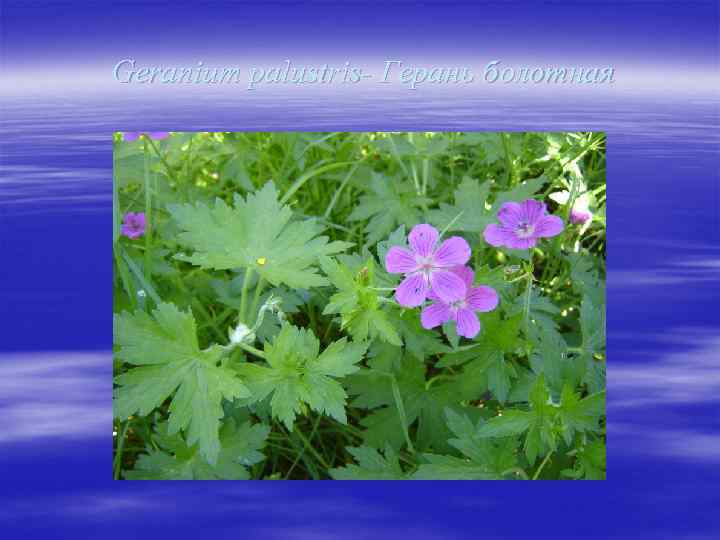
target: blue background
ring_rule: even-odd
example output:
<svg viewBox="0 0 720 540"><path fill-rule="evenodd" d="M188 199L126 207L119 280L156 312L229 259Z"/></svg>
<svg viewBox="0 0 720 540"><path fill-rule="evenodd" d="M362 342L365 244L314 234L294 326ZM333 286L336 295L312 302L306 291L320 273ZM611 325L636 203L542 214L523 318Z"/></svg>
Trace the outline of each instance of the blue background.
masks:
<svg viewBox="0 0 720 540"><path fill-rule="evenodd" d="M342 2L203 2L203 8L180 2L131 3L4 1L2 15L1 163L0 178L0 313L0 462L2 466L0 529L6 538L161 538L172 531L176 537L299 539L354 538L654 538L708 539L719 537L720 385L717 299L720 291L718 9L715 2L360 3ZM118 130L221 130L600 130L608 132L608 480L604 482L412 483L269 482L259 483L144 483L111 481L111 132ZM422 64L473 65L478 74L491 59L510 65L616 66L614 85L477 85L408 89L399 84L316 87L275 87L246 92L243 87L124 86L111 79L113 64L129 56L140 64L273 65L289 58L298 63L351 62L379 71L387 58Z"/></svg>

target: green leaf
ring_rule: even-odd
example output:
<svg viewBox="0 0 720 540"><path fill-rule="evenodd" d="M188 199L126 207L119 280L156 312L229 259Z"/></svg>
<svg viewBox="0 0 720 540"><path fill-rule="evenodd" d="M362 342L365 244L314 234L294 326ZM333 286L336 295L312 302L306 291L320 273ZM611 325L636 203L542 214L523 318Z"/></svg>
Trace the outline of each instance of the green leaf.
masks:
<svg viewBox="0 0 720 540"><path fill-rule="evenodd" d="M442 413L446 407L461 408L460 401L478 397L479 392L474 381L461 377L447 378L434 381L426 381L425 374L426 366L421 362L406 354L401 361L384 361L386 373L395 375L402 400L407 426L417 423L416 441L419 449L430 448L445 451L450 448L447 442L450 434ZM348 390L351 395L359 395L352 403L353 406L372 408L383 406L361 420L361 424L367 428L364 434L365 444L381 449L388 443L397 449L404 443L403 426L392 391L390 377L377 370L363 370L348 379Z"/></svg>
<svg viewBox="0 0 720 540"><path fill-rule="evenodd" d="M364 369L346 378L346 387L350 395L354 396L351 406L370 409L390 404L392 400L392 389L389 375L397 373L402 362L403 354L401 347L384 344L376 344L370 350L368 362L370 369Z"/></svg>
<svg viewBox="0 0 720 540"><path fill-rule="evenodd" d="M246 191L253 191L253 185L247 170L243 154L237 154L229 159L223 166L222 171L224 178L228 179L237 186Z"/></svg>
<svg viewBox="0 0 720 540"><path fill-rule="evenodd" d="M605 391L596 393L581 399L567 384L563 389L561 397L561 405L559 411L561 421L563 425L563 435L568 445L570 444L575 433L578 432L582 433L590 431L600 431L599 418L605 414Z"/></svg>
<svg viewBox="0 0 720 540"><path fill-rule="evenodd" d="M492 164L504 158L504 150L500 133L484 132L471 132L463 134L462 142L472 145L478 145L482 148L486 163Z"/></svg>
<svg viewBox="0 0 720 540"><path fill-rule="evenodd" d="M540 454L547 448L554 451L556 444L556 432L554 428L558 414L558 408L552 404L549 392L545 384L544 375L539 375L530 390L529 397L533 419L525 441L525 451L528 461L532 465Z"/></svg>
<svg viewBox="0 0 720 540"><path fill-rule="evenodd" d="M142 184L144 179L145 171L145 155L141 143L122 143L119 148L113 152L113 173L114 181L118 187L123 188L131 184ZM151 168L157 163L158 158L151 154L147 156Z"/></svg>
<svg viewBox="0 0 720 540"><path fill-rule="evenodd" d="M564 378L563 376L567 362L567 344L561 334L554 330L547 328L541 328L535 324L531 324L529 328L529 332L536 346L530 359L531 367L536 374L543 374L549 385L555 392L555 396L559 392Z"/></svg>
<svg viewBox="0 0 720 540"><path fill-rule="evenodd" d="M378 242L376 247L378 259L383 265L386 258L387 253L393 245L407 248L407 234L405 225L400 225L397 229L390 234L385 240Z"/></svg>
<svg viewBox="0 0 720 540"><path fill-rule="evenodd" d="M347 395L341 384L333 379L344 377L358 370L357 364L362 358L367 347L366 343L350 343L344 338L333 343L319 355L320 343L311 331L286 324L273 343L265 343L265 354L268 366L251 363L242 364L237 369L244 377L252 393L251 404L269 396L273 416L281 421L291 431L297 414L303 413L306 405L320 413L326 414L346 424L345 406Z"/></svg>
<svg viewBox="0 0 720 540"><path fill-rule="evenodd" d="M535 194L549 181L545 176L539 176L541 177L534 178L521 182L513 188L507 191L499 192L492 206L491 213L496 215L503 203L511 201L522 201L532 197Z"/></svg>
<svg viewBox="0 0 720 540"><path fill-rule="evenodd" d="M409 228L420 222L421 214L419 208L425 203L432 202L419 196L408 186L385 176L374 174L367 188L367 194L363 195L347 219L351 221L360 221L369 220L364 228L368 234L367 243L373 245L391 233L398 225L403 224Z"/></svg>
<svg viewBox="0 0 720 540"><path fill-rule="evenodd" d="M486 466L472 462L472 461L451 456L428 454L423 454L424 458L430 462L427 464L421 464L413 476L413 480L496 480L500 478L497 474L488 470Z"/></svg>
<svg viewBox="0 0 720 540"><path fill-rule="evenodd" d="M540 375L535 381L529 392L530 411L523 411L515 409L505 410L502 414L490 419L478 428L477 435L481 437L493 437L491 438L514 436L527 432L524 445L526 456L531 466L544 449L556 450L556 422L559 415L559 408L551 402L549 393L544 381L544 377Z"/></svg>
<svg viewBox="0 0 720 540"><path fill-rule="evenodd" d="M561 311L550 299L540 293L537 288L533 288L530 293L530 297L528 317L530 322L542 332L550 332L557 333L557 329L558 325L555 318ZM526 294L524 293L516 298L507 311L511 314L524 313L526 298ZM536 334L532 334L528 337L532 338Z"/></svg>
<svg viewBox="0 0 720 540"><path fill-rule="evenodd" d="M238 426L233 419L227 419L220 432L220 450L216 464L211 464L198 452L196 446L189 447L179 435L170 435L167 423L159 424L157 438L159 449L149 447L146 454L140 455L133 470L124 473L124 477L129 480L242 480L249 479L247 467L260 462L266 458L261 452L270 430L268 426L246 422Z"/></svg>
<svg viewBox="0 0 720 540"><path fill-rule="evenodd" d="M367 447L352 448L348 447L347 450L355 459L358 463L358 465L351 464L344 467L331 469L329 472L332 478L336 480L402 480L407 479L407 476L402 470L399 463L398 456L391 446L385 446L384 457L375 449Z"/></svg>
<svg viewBox="0 0 720 540"><path fill-rule="evenodd" d="M511 285L505 280L505 268L498 266L491 268L487 265L483 265L475 268L475 283L481 285L489 286L495 289L502 298Z"/></svg>
<svg viewBox="0 0 720 540"><path fill-rule="evenodd" d="M127 363L139 366L117 376L113 402L115 417L124 419L133 414L147 415L175 392L169 408L169 429L172 434L184 429L189 444L198 443L200 452L208 462L215 463L220 449L218 433L220 419L223 415L221 401L250 396L248 390L230 369L218 365L223 349L217 346L201 351L198 346L195 321L191 313L182 312L171 304L162 303L149 315L141 311L116 315L113 324L114 341L118 349L117 358Z"/></svg>
<svg viewBox="0 0 720 540"><path fill-rule="evenodd" d="M499 402L503 404L506 402L511 385L511 380L517 377L517 372L512 361L506 359L502 353L496 352L491 355L490 361L485 370L487 375L488 389Z"/></svg>
<svg viewBox="0 0 720 540"><path fill-rule="evenodd" d="M533 418L532 414L528 412L517 410L507 410L500 415L490 419L485 423L481 425L477 431L478 437L503 437L516 436L521 434L528 430Z"/></svg>
<svg viewBox="0 0 720 540"><path fill-rule="evenodd" d="M481 374L486 377L487 387L502 404L506 401L512 380L517 377L517 371L513 362L505 357L505 353L513 353L520 343L519 329L522 318L521 314L502 320L497 312L480 313L481 331L476 339L478 343L443 356L437 367L447 367L470 362L467 367L468 374L476 378Z"/></svg>
<svg viewBox="0 0 720 540"><path fill-rule="evenodd" d="M604 480L606 477L606 448L603 440L599 439L590 442L579 449L576 455L576 460L572 470L566 470L562 471L562 475L576 479L583 478L590 480Z"/></svg>
<svg viewBox="0 0 720 540"><path fill-rule="evenodd" d="M340 291L333 295L324 310L322 314L331 314L336 313L341 315L342 328L347 329L355 341L364 341L370 339L378 338L395 345L402 345L402 341L398 333L390 322L386 313L382 308L377 291L373 290L374 284L374 261L370 258L356 276L347 266L340 264L330 258L325 257L320 259L321 266L330 281Z"/></svg>
<svg viewBox="0 0 720 540"><path fill-rule="evenodd" d="M605 304L596 305L587 294L582 301L580 312L580 322L582 333L581 355L578 361L585 363L585 372L582 379L588 386L591 392L598 392L605 387L605 361L596 359L595 355L604 356L606 345L606 321Z"/></svg>
<svg viewBox="0 0 720 540"><path fill-rule="evenodd" d="M448 426L456 437L449 440L449 444L457 449L465 456L477 463L481 463L490 471L500 476L506 471L516 466L515 450L517 446L517 439L513 437L503 437L501 441L493 441L483 436L480 432L484 425L481 419L476 428L466 415L458 413L447 407L445 411Z"/></svg>
<svg viewBox="0 0 720 540"><path fill-rule="evenodd" d="M572 283L575 290L581 294L590 298L591 302L597 306L602 306L605 302L605 283L600 278L597 271L593 266L593 260L578 253L571 253L567 258L571 274Z"/></svg>
<svg viewBox="0 0 720 540"><path fill-rule="evenodd" d="M597 305L587 296L583 298L580 311L580 320L583 336L583 350L593 353L600 353L605 350L606 332L606 316L604 304Z"/></svg>
<svg viewBox="0 0 720 540"><path fill-rule="evenodd" d="M420 361L424 361L429 356L444 353L450 351L450 348L442 343L440 335L423 328L420 319L420 312L417 310L393 310L388 313L389 319L394 328L399 332L405 345L407 351Z"/></svg>
<svg viewBox="0 0 720 540"><path fill-rule="evenodd" d="M430 210L429 221L441 230L451 224L448 230L455 231L476 232L481 233L487 225L493 222L494 218L490 211L484 207L489 194L489 182L481 183L469 177L465 177L454 193L454 204L440 203L439 209Z"/></svg>
<svg viewBox="0 0 720 540"><path fill-rule="evenodd" d="M277 199L277 192L273 183L268 181L261 190L248 195L246 199L236 193L233 208L218 198L212 207L203 203L168 206L169 210L182 231L177 238L180 243L194 251L192 255L177 254L176 258L207 268L222 270L243 267L253 269L273 285L284 284L294 288L308 288L327 284L327 280L319 275L315 266L318 257L339 252L350 246L347 242L328 242L327 237L319 236L324 227L313 220L291 221L292 213L289 207L281 205Z"/></svg>

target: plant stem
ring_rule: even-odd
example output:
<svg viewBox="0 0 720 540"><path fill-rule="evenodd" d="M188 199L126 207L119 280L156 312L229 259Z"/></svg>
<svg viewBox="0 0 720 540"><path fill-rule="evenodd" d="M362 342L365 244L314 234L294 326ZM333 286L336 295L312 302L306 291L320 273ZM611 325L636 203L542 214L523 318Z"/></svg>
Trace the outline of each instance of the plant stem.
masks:
<svg viewBox="0 0 720 540"><path fill-rule="evenodd" d="M125 438L130 422L126 421L124 424L123 428L117 443L117 447L113 467L113 480L119 480L120 476L120 471L121 467L123 450L124 446Z"/></svg>
<svg viewBox="0 0 720 540"><path fill-rule="evenodd" d="M243 343L237 343L237 346L254 355L255 356L265 359L265 353L254 347L250 345Z"/></svg>
<svg viewBox="0 0 720 540"><path fill-rule="evenodd" d="M151 249L150 251L151 237L154 228L152 222L152 203L150 181L148 142L148 137L144 136L144 180L145 202L145 232L144 230L145 249L143 269L143 274L146 281L150 281Z"/></svg>
<svg viewBox="0 0 720 540"><path fill-rule="evenodd" d="M501 133L501 138L503 146L506 164L507 174L507 183L508 187L512 186L513 182L513 173L514 173L511 154L509 136L507 133Z"/></svg>
<svg viewBox="0 0 720 540"><path fill-rule="evenodd" d="M340 163L332 163L323 165L305 173L298 178L283 196L280 201L281 204L286 204L295 192L299 189L309 180L315 176L325 173L337 168L355 164L355 162L342 162Z"/></svg>
<svg viewBox="0 0 720 540"><path fill-rule="evenodd" d="M533 264L531 259L527 272L527 282L528 280L526 291L523 310L523 317L525 325L526 332L529 332L530 316L530 307L531 301L532 285L534 277L534 269Z"/></svg>
<svg viewBox="0 0 720 540"><path fill-rule="evenodd" d="M159 150L156 144L150 137L145 135L143 138L145 145L146 153L147 151L148 143L153 149L156 154L163 164L169 177L174 180L177 181L171 167L167 161L164 156ZM191 138L190 145L192 142Z"/></svg>
<svg viewBox="0 0 720 540"><path fill-rule="evenodd" d="M457 214L442 230L439 235L439 240L440 238L441 240L444 235L457 220L464 214L465 210L463 210Z"/></svg>
<svg viewBox="0 0 720 540"><path fill-rule="evenodd" d="M119 204L119 192L117 183L114 175L113 176L113 206L112 210L113 214L113 246L114 248L120 237L120 220L121 220ZM115 162L115 158L113 158L113 162L114 174L118 168Z"/></svg>
<svg viewBox="0 0 720 540"><path fill-rule="evenodd" d="M320 463L323 467L327 469L332 468L327 463L323 457L315 450L309 440L304 436L300 430L296 428L294 431L302 441L306 449L310 451L313 455Z"/></svg>
<svg viewBox="0 0 720 540"><path fill-rule="evenodd" d="M414 185L415 185L416 193L418 196L422 195L422 191L419 182L418 178L417 169L414 162L411 165L412 174Z"/></svg>
<svg viewBox="0 0 720 540"><path fill-rule="evenodd" d="M394 374L388 374L391 378L392 390L399 417L402 425L404 437L409 451L413 454L416 452L409 436L407 417L402 398L396 378Z"/></svg>
<svg viewBox="0 0 720 540"><path fill-rule="evenodd" d="M113 244L113 253L117 270L119 274L124 288L133 309L135 309L137 305L137 296L131 285L131 280L127 270L127 268L119 253L120 244Z"/></svg>
<svg viewBox="0 0 720 540"><path fill-rule="evenodd" d="M359 166L361 162L358 162L352 167L344 179L341 184L335 192L324 214L324 218L327 220L330 216L333 209L340 195L345 187L352 177Z"/></svg>
<svg viewBox="0 0 720 540"><path fill-rule="evenodd" d="M392 154L398 162L405 175L406 176L410 176L409 172L406 167L400 156L393 138L393 134L389 134L388 139L390 141ZM411 135L409 132L408 136L410 137Z"/></svg>
<svg viewBox="0 0 720 540"><path fill-rule="evenodd" d="M532 480L537 480L540 474L545 466L549 460L553 452L549 452L539 467L536 471L532 478Z"/></svg>
<svg viewBox="0 0 720 540"><path fill-rule="evenodd" d="M414 454L415 450L409 436L408 426L406 413L398 383L395 374L383 371L373 369L369 369L368 372L370 373L389 378L391 383L391 386L395 403L403 430L403 434L410 453Z"/></svg>
<svg viewBox="0 0 720 540"><path fill-rule="evenodd" d="M427 189L429 174L429 159L425 158L423 161L423 175L422 190L422 194L424 197L427 193Z"/></svg>
<svg viewBox="0 0 720 540"><path fill-rule="evenodd" d="M255 323L257 319L258 307L260 297L265 284L264 279L260 276L256 284L254 297L249 316L250 315L253 319L253 323Z"/></svg>
<svg viewBox="0 0 720 540"><path fill-rule="evenodd" d="M304 448L296 457L288 470L286 474L286 479L289 479L290 475L304 454ZM318 415L314 423L313 428L309 437L311 442L315 434L319 425L319 423L322 417Z"/></svg>
<svg viewBox="0 0 720 540"><path fill-rule="evenodd" d="M244 276L243 281L243 285L241 295L241 300L239 318L242 323L249 325L249 321L247 320L246 315L247 299L249 291L249 285L254 272L254 267L246 267Z"/></svg>

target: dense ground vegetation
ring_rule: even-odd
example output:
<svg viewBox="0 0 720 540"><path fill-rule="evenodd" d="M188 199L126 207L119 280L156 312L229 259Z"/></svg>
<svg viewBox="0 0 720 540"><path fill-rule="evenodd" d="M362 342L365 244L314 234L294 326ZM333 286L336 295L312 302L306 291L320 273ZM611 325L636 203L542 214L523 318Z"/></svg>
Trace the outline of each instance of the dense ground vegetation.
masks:
<svg viewBox="0 0 720 540"><path fill-rule="evenodd" d="M152 133L114 134L113 258L114 262L114 478L130 479L605 479L605 135L600 133Z"/></svg>

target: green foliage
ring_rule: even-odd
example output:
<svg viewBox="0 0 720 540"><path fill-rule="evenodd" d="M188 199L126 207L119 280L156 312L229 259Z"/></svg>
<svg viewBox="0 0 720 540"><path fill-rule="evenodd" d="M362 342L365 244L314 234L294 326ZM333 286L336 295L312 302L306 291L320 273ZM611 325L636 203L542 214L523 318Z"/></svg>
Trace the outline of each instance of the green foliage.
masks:
<svg viewBox="0 0 720 540"><path fill-rule="evenodd" d="M401 480L409 478L401 468L398 457L396 453L391 446L386 446L384 454L384 458L376 449L367 447L351 448L346 448L358 463L358 465L350 464L345 467L332 469L329 472L332 478L336 480Z"/></svg>
<svg viewBox="0 0 720 540"><path fill-rule="evenodd" d="M189 448L184 439L177 434L171 436L167 423L160 423L154 438L158 449L149 446L146 453L139 456L135 469L124 474L125 478L131 480L244 480L250 478L247 468L264 460L262 450L270 430L268 426L246 422L238 427L233 419L228 419L220 430L220 450L216 464L211 464L197 451L197 447Z"/></svg>
<svg viewBox="0 0 720 540"><path fill-rule="evenodd" d="M600 431L599 418L604 412L604 392L591 395L581 399L567 386L563 389L561 404L555 404L550 397L542 375L537 378L530 391L529 398L530 407L529 411L517 410L510 410L489 420L478 429L479 437L498 438L526 434L524 448L528 462L532 465L538 456L557 449L558 435L562 434L566 444L570 444L575 433L590 431Z"/></svg>
<svg viewBox="0 0 720 540"><path fill-rule="evenodd" d="M576 453L576 460L573 469L566 469L562 471L563 476L575 479L602 480L606 479L606 450L604 442L599 438L581 446Z"/></svg>
<svg viewBox="0 0 720 540"><path fill-rule="evenodd" d="M243 267L257 271L261 276L274 285L282 284L297 288L307 288L326 284L325 280L318 274L314 265L319 256L336 253L350 246L348 242L328 242L327 237L318 236L324 228L313 220L290 222L292 211L278 202L276 190L272 182L268 182L260 191L248 195L246 199L236 194L232 208L219 198L212 207L202 203L169 206L169 210L183 232L177 238L179 242L196 252L190 256L179 254L176 258L210 269L230 269Z"/></svg>
<svg viewBox="0 0 720 540"><path fill-rule="evenodd" d="M368 234L367 243L374 244L386 236L400 224L411 227L419 222L421 215L419 208L428 201L415 193L409 185L402 183L394 183L388 182L379 175L374 175L370 181L367 190L367 194L361 197L358 204L347 219L351 221L367 221L365 228Z"/></svg>
<svg viewBox="0 0 720 540"><path fill-rule="evenodd" d="M329 258L323 258L320 265L330 281L339 291L331 297L322 314L341 314L342 330L346 329L356 341L364 341L368 339L378 338L384 341L398 346L402 345L402 340L389 319L374 288L375 283L374 274L375 263L371 258L355 276L347 265L341 265Z"/></svg>
<svg viewBox="0 0 720 540"><path fill-rule="evenodd" d="M346 423L345 405L347 396L341 384L333 379L344 377L359 370L357 364L362 359L367 345L363 343L350 343L344 338L331 344L320 354L320 343L311 331L285 325L274 342L265 344L265 355L267 366L251 363L242 364L238 369L250 389L251 395L250 404L269 397L273 416L283 422L291 431L297 414L305 413L305 405L316 412L329 415L340 422Z"/></svg>
<svg viewBox="0 0 720 540"><path fill-rule="evenodd" d="M125 313L116 316L113 325L114 341L119 348L116 354L117 358L129 364L140 366L114 377L117 388L114 394L114 416L123 420L132 414L147 415L174 393L173 399L168 408L169 414L168 430L171 435L185 429L188 444L198 443L200 454L210 463L216 463L220 450L219 425L222 415L221 400L246 397L251 394L230 369L218 365L223 349L217 346L201 351L198 345L194 317L189 313L184 313L171 304L161 304L149 315L143 312Z"/></svg>
<svg viewBox="0 0 720 540"><path fill-rule="evenodd" d="M113 263L114 355L114 479L605 479L606 302L605 291L605 135L598 133L174 133L164 140L127 142L114 135ZM481 330L472 340L458 336L453 320L431 331L422 327L420 309L404 309L393 295L403 276L386 272L385 259L391 246L407 246L407 232L418 223L431 223L446 236L461 235L471 245L475 284L493 287L501 299L496 310L479 314ZM537 198L565 222L564 232L530 250L495 249L484 241L483 232L504 202ZM123 214L144 211L149 226L141 238L131 239L120 234ZM581 226L569 223L570 210L579 203L592 212L594 219Z"/></svg>
<svg viewBox="0 0 720 540"><path fill-rule="evenodd" d="M449 440L449 444L462 454L462 458L448 456L428 454L424 456L428 463L421 464L414 476L415 479L433 480L472 480L501 479L516 470L516 458L514 452L516 440L508 438L499 442L487 440L488 435L481 430L488 425L475 425L467 416L458 414L448 408L445 412L449 428L455 437ZM494 436L510 436L519 431L517 427L510 430L510 423L506 423L505 432Z"/></svg>
<svg viewBox="0 0 720 540"><path fill-rule="evenodd" d="M371 360L371 369L361 371L347 380L350 394L359 396L351 403L355 406L373 409L372 413L360 421L367 428L364 434L365 444L381 449L387 444L398 449L405 441L403 434L410 426L415 426L417 446L421 449L426 448L446 449L449 432L443 417L444 408L450 406L460 407L459 402L477 395L474 381L462 378L442 379L427 379L425 364L409 355L403 357L400 349L393 347L385 347L380 354ZM392 387L392 380L396 380L400 404Z"/></svg>
<svg viewBox="0 0 720 540"><path fill-rule="evenodd" d="M440 203L439 208L430 212L429 221L441 229L449 225L449 230L481 233L487 225L493 222L494 217L485 206L489 194L490 186L487 182L481 183L466 176L455 191L454 196L455 203L451 205L446 203Z"/></svg>

